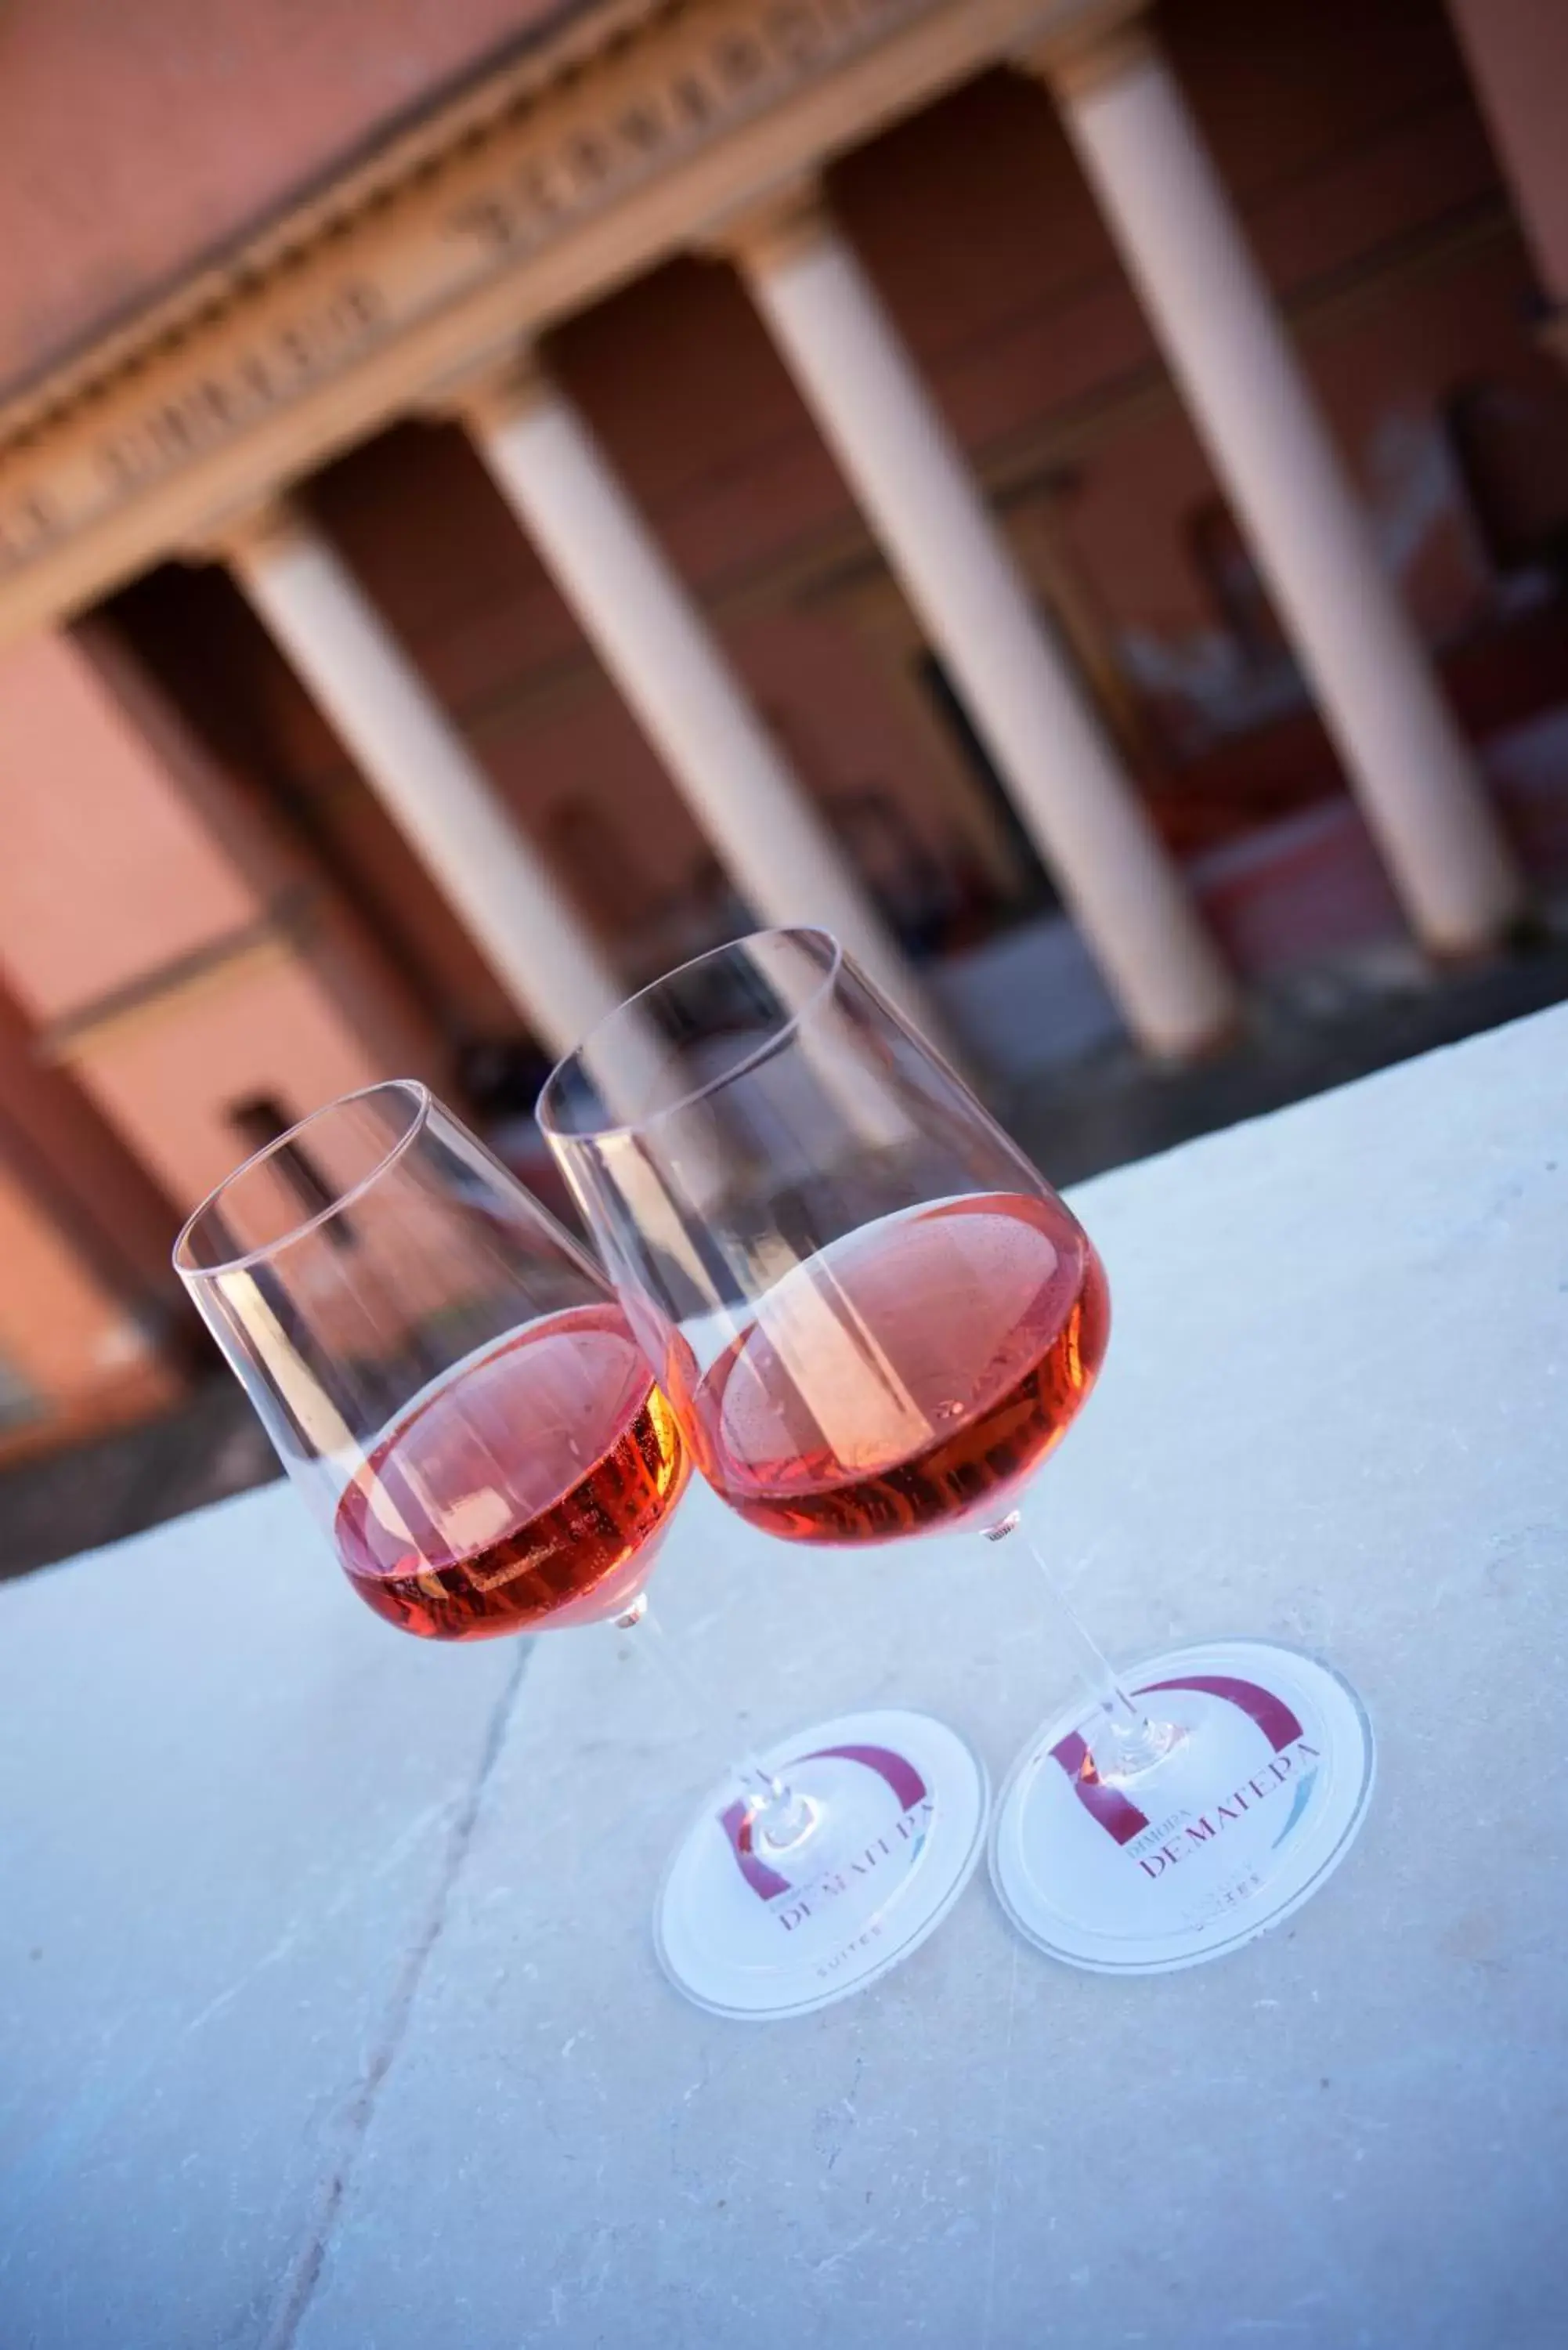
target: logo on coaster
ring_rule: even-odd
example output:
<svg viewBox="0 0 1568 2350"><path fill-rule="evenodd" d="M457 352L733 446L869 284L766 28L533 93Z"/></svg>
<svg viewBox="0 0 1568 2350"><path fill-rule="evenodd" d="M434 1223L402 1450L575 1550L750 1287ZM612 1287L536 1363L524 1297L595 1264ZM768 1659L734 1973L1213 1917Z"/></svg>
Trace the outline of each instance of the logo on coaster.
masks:
<svg viewBox="0 0 1568 2350"><path fill-rule="evenodd" d="M837 1760L852 1762L874 1773L888 1785L899 1804L900 1814L894 1832L909 1842L911 1831L909 1824L920 1814L919 1836L931 1808L926 1781L908 1758L886 1747L858 1744L829 1747L797 1756L779 1765L784 1774L814 1761ZM769 1902L793 1891L790 1881L764 1860L757 1851L751 1833L754 1804L738 1798L716 1816L743 1878L763 1901ZM850 1873L864 1874L893 1852L886 1837L877 1837L863 1855L847 1864ZM835 1890L832 1878L826 1881Z"/></svg>
<svg viewBox="0 0 1568 2350"><path fill-rule="evenodd" d="M1299 1718L1282 1698L1253 1682L1230 1677L1196 1675L1150 1684L1133 1692L1140 1698L1181 1690L1210 1697L1235 1708L1261 1729L1273 1751L1273 1759L1255 1776L1248 1778L1203 1812L1186 1817L1178 1835L1162 1842L1159 1835L1149 1835L1151 1821L1120 1788L1099 1778L1090 1749L1078 1731L1068 1732L1050 1751L1067 1777L1079 1802L1120 1847L1146 1839L1143 1850L1134 1856L1147 1877L1158 1877L1196 1847L1214 1840L1295 1776L1293 1805L1274 1845L1282 1844L1303 1815L1321 1754L1306 1739Z"/></svg>

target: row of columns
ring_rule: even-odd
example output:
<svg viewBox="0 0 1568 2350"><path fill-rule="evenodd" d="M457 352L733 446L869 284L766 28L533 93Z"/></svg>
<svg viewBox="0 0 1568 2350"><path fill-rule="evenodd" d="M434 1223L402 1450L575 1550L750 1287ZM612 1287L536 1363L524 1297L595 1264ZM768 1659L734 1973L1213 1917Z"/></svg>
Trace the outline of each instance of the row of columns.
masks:
<svg viewBox="0 0 1568 2350"><path fill-rule="evenodd" d="M971 716L1133 1031L1156 1052L1175 1056L1201 1048L1231 1023L1232 986L1128 775L1049 635L980 488L863 267L825 210L815 203L735 239L737 258L778 347L925 629L954 675Z"/></svg>
<svg viewBox="0 0 1568 2350"><path fill-rule="evenodd" d="M1273 591L1414 930L1435 951L1461 951L1493 939L1521 902L1521 879L1397 596L1386 578L1343 469L1177 84L1141 27L1122 22L1091 47L1045 49L1029 62L1046 78L1145 307ZM820 201L797 195L719 231L922 624L956 678L971 717L1136 1036L1162 1056L1199 1051L1234 1020L1234 989L1129 776L1042 620L978 484L869 279ZM582 416L538 369L522 362L439 403L456 412L742 894L763 921L825 923L915 1018L939 1028L923 990ZM543 1039L564 1051L618 999L616 976L453 727L321 533L292 509L236 526L224 542L237 577Z"/></svg>
<svg viewBox="0 0 1568 2350"><path fill-rule="evenodd" d="M525 528L601 660L694 811L740 894L760 915L781 923L817 923L836 931L873 979L916 1017L933 1024L937 1015L826 824L741 685L711 629L628 494L587 423L562 393L534 370L485 388L466 406L464 418L502 493Z"/></svg>
<svg viewBox="0 0 1568 2350"><path fill-rule="evenodd" d="M1406 607L1383 571L1366 521L1270 294L1174 78L1142 26L1127 26L1112 47L1044 62L1054 74L1068 133L1208 452L1253 549L1414 930L1435 951L1460 951L1494 934L1518 907L1521 885L1461 737L1437 688Z"/></svg>

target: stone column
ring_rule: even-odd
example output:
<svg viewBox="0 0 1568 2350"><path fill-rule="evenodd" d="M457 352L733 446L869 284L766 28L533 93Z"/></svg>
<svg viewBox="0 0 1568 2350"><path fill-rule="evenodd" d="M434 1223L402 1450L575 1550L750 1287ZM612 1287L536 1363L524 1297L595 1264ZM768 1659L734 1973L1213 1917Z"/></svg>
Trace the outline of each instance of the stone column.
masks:
<svg viewBox="0 0 1568 2350"><path fill-rule="evenodd" d="M888 995L928 1030L940 1035L940 1024L924 990L847 861L845 852L751 703L711 629L634 505L581 414L538 368L524 361L452 399L494 479L742 894L763 923L826 926Z"/></svg>
<svg viewBox="0 0 1568 2350"><path fill-rule="evenodd" d="M1235 1019L1233 988L1134 788L1045 629L971 473L866 273L825 210L811 196L724 228L722 240L737 259L773 336L929 636L953 673L971 714L1137 1036L1154 1052L1178 1057L1210 1045Z"/></svg>
<svg viewBox="0 0 1568 2350"><path fill-rule="evenodd" d="M228 530L220 545L244 592L451 900L543 1044L555 1052L568 1051L624 994L614 972L459 733L327 538L297 507L276 506Z"/></svg>
<svg viewBox="0 0 1568 2350"><path fill-rule="evenodd" d="M1493 941L1521 905L1521 882L1472 760L1436 684L1408 615L1388 578L1274 305L1178 86L1143 25L1112 8L1106 31L1075 44L1049 40L1029 60L1054 88L1066 128L1212 461L1263 569L1412 927L1434 951L1467 952Z"/></svg>

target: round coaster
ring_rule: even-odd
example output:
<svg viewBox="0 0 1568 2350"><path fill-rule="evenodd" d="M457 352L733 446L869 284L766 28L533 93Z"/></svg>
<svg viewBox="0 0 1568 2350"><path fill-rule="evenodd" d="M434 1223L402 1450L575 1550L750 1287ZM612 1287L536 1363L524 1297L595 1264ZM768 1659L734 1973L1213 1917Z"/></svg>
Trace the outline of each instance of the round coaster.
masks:
<svg viewBox="0 0 1568 2350"><path fill-rule="evenodd" d="M1157 1719L1176 1723L1184 1733L1168 1756L1141 1774L1102 1781L1085 1741L1095 1730L1081 1703L1051 1722L1012 1768L995 1814L990 1852L992 1883L1013 1925L1046 1953L1076 1966L1104 1972L1155 1973L1193 1965L1237 1949L1292 1913L1321 1886L1344 1856L1363 1821L1375 1774L1372 1727L1356 1696L1338 1675L1306 1657L1273 1644L1241 1640L1211 1643L1167 1653L1135 1667L1124 1684Z"/></svg>
<svg viewBox="0 0 1568 2350"><path fill-rule="evenodd" d="M673 1983L697 2004L724 2016L755 2021L807 2013L864 1988L919 1947L946 1915L978 1864L990 1795L984 1767L961 1738L929 1716L879 1709L838 1716L767 1749L761 1760L817 1809L817 1823L807 1838L785 1855L753 1844L746 1805L732 1778L711 1790L669 1866L656 1905L655 1933L659 1960Z"/></svg>

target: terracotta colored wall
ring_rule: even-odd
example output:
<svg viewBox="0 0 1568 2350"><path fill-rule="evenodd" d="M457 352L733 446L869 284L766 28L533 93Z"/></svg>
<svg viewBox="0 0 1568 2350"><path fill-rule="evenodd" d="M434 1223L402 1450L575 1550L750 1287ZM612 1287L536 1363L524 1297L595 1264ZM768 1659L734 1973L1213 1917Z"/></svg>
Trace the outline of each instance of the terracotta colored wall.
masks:
<svg viewBox="0 0 1568 2350"><path fill-rule="evenodd" d="M192 995L175 1011L127 1025L95 1052L81 1075L103 1109L134 1142L145 1163L185 1207L192 1206L253 1147L243 1141L227 1116L229 1106L258 1096L277 1097L289 1115L297 1115L402 1068L380 1062L341 1016L305 967L291 958Z"/></svg>
<svg viewBox="0 0 1568 2350"><path fill-rule="evenodd" d="M64 636L46 635L13 646L0 656L0 800L7 853L0 862L0 954L16 996L40 1023L58 1017L169 960L211 943L261 915L263 893L221 855L123 716L79 648Z"/></svg>
<svg viewBox="0 0 1568 2350"><path fill-rule="evenodd" d="M333 1094L400 1070L441 1075L441 1056L429 1025L327 886L301 910L302 943L251 934L247 953L104 1018L102 1002L197 950L223 945L277 909L280 889L316 880L311 867L258 801L223 775L112 641L92 629L84 639L45 638L11 649L0 665L0 826L11 851L0 864L0 965L17 1001L36 1024L99 1015L71 1050L78 1082L175 1203L187 1208L243 1153L228 1107L262 1092L301 1112Z"/></svg>
<svg viewBox="0 0 1568 2350"><path fill-rule="evenodd" d="M561 8L561 0L312 0L310 6L253 5L253 0L148 0L148 5L104 5L101 0L8 0L0 16L0 249L6 256L6 297L0 308L0 383L33 373L109 317L135 306L267 215L498 49L517 45Z"/></svg>

